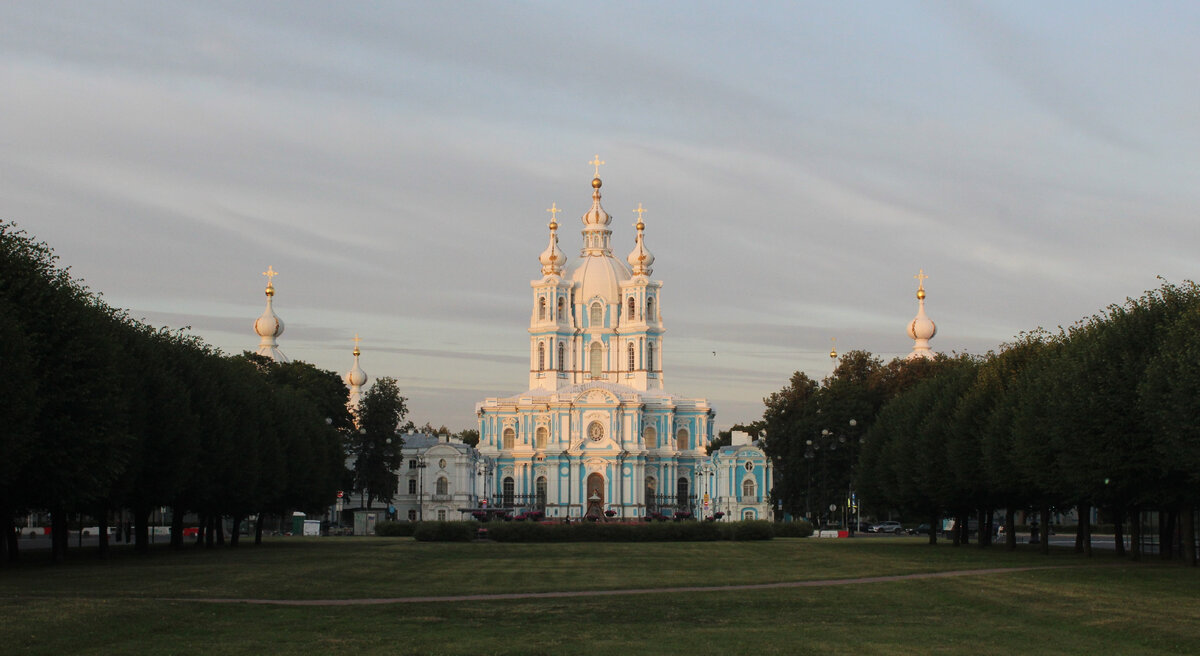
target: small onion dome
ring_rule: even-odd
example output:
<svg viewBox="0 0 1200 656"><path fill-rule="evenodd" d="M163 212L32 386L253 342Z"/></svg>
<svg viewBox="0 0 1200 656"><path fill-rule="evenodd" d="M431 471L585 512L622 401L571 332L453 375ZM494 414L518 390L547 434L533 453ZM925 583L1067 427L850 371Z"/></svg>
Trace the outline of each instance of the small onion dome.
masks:
<svg viewBox="0 0 1200 656"><path fill-rule="evenodd" d="M273 287L268 286L267 291L268 302L264 311L255 322L254 327L255 331L260 337L267 338L276 338L283 334L284 330L284 324L280 318L274 313L272 306L272 299L274 292Z"/></svg>
<svg viewBox="0 0 1200 656"><path fill-rule="evenodd" d="M637 233L634 250L627 256L627 261L631 268L634 275L644 275L649 276L652 272L652 266L655 259L652 253L645 247L644 240L644 233L645 225L640 216L641 207L639 203L639 219L636 225Z"/></svg>
<svg viewBox="0 0 1200 656"><path fill-rule="evenodd" d="M910 323L908 329L908 333L909 337L915 340L927 340L931 339L935 336L937 331L935 323L925 315L923 306L918 314Z"/></svg>
<svg viewBox="0 0 1200 656"><path fill-rule="evenodd" d="M366 383L368 377L365 371L362 370L359 364L359 359L360 351L356 345L353 353L354 357L354 363L353 367L346 375L345 380L348 385L352 387L360 387Z"/></svg>
<svg viewBox="0 0 1200 656"><path fill-rule="evenodd" d="M608 226L611 221L611 216L601 207L600 198L601 200L600 188L602 184L600 179L597 177L593 179L592 184L594 190L592 196L593 202L592 206L589 210L582 218L584 224L588 227L593 227Z"/></svg>
<svg viewBox="0 0 1200 656"><path fill-rule="evenodd" d="M550 230L549 243L547 247L538 258L542 266L542 271L543 275L561 274L566 261L566 257L559 247L556 231L558 225L553 219L549 225Z"/></svg>

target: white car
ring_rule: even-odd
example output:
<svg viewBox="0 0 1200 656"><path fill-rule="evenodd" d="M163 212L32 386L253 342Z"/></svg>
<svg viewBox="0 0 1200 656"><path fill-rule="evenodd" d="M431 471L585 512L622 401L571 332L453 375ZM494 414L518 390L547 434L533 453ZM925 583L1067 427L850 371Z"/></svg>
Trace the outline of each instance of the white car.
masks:
<svg viewBox="0 0 1200 656"><path fill-rule="evenodd" d="M900 523L896 521L884 521L875 526L875 532L880 533L887 533L900 534L903 530L903 529Z"/></svg>

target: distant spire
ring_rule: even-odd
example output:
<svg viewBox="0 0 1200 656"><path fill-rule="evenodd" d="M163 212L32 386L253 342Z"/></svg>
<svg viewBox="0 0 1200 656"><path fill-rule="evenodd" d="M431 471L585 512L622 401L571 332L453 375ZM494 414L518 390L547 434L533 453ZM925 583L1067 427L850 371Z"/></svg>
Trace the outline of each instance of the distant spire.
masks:
<svg viewBox="0 0 1200 656"><path fill-rule="evenodd" d="M611 232L608 228L612 219L602 207L600 202L601 196L600 190L602 182L598 175L599 166L605 163L596 156L594 160L589 162L595 167L595 176L592 181L593 192L592 196L593 202L589 210L582 218L584 228L582 232L584 239L584 245L581 251L581 256L596 255L611 255L611 247L610 242Z"/></svg>
<svg viewBox="0 0 1200 656"><path fill-rule="evenodd" d="M918 313L910 323L907 331L910 338L915 340L913 350L906 359L924 358L929 359L936 357L929 345L929 340L935 336L937 331L935 323L926 315L925 308L926 293L922 283L929 277L921 270L914 278L918 280L919 284L916 295L919 304Z"/></svg>
<svg viewBox="0 0 1200 656"><path fill-rule="evenodd" d="M353 350L354 363L352 369L346 374L344 379L349 388L348 406L354 416L357 424L358 416L358 406L361 399L361 389L368 379L366 372L362 370L359 364L360 349L358 344L361 341L357 333L354 338L355 346Z"/></svg>
<svg viewBox="0 0 1200 656"><path fill-rule="evenodd" d="M652 253L644 245L644 233L645 225L643 221L643 215L645 211L640 202L635 211L639 216L638 221L635 225L637 232L634 248L627 259L634 275L643 275L648 276L652 274L652 265L655 259Z"/></svg>
<svg viewBox="0 0 1200 656"><path fill-rule="evenodd" d="M273 284L273 278L279 274L270 265L267 271L261 274L268 277L268 282L265 293L267 299L264 311L255 322L254 327L255 331L260 337L260 343L256 351L260 355L270 358L278 363L288 363L289 359L279 350L276 338L284 333L284 322L273 312L273 298L275 291Z"/></svg>
<svg viewBox="0 0 1200 656"><path fill-rule="evenodd" d="M831 350L829 354L830 359L836 363L838 356L836 349L836 336L831 339Z"/></svg>
<svg viewBox="0 0 1200 656"><path fill-rule="evenodd" d="M552 213L552 219L548 226L550 231L549 244L539 257L539 261L542 265L542 275L556 275L562 272L566 259L565 255L558 246L556 214L562 211L556 207L556 203L552 203L552 207L545 211Z"/></svg>

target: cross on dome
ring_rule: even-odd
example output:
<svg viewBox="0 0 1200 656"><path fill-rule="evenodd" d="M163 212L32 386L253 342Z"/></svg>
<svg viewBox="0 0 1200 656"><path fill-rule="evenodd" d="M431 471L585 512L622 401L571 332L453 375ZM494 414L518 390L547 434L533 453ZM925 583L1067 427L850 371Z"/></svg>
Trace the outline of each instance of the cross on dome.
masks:
<svg viewBox="0 0 1200 656"><path fill-rule="evenodd" d="M638 225L634 226L640 230L644 228L643 219L643 215L646 210L643 208L641 203L639 203L637 208L632 210L638 214Z"/></svg>
<svg viewBox="0 0 1200 656"><path fill-rule="evenodd" d="M353 355L358 356L360 355L359 344L361 340L357 332L353 339L355 345Z"/></svg>
<svg viewBox="0 0 1200 656"><path fill-rule="evenodd" d="M594 160L587 162L595 167L594 172L594 177L598 178L599 170L599 166L604 165L606 162L599 159L598 154L594 156Z"/></svg>
<svg viewBox="0 0 1200 656"><path fill-rule="evenodd" d="M550 229L554 229L557 227L556 218L557 213L564 211L557 208L556 203L552 203L552 207L547 209L546 211L552 214L552 219L549 225Z"/></svg>

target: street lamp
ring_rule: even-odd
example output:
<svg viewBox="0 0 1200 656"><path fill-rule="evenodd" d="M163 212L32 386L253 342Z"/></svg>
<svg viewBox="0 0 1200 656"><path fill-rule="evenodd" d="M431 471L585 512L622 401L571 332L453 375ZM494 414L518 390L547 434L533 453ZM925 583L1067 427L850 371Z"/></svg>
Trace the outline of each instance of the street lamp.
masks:
<svg viewBox="0 0 1200 656"><path fill-rule="evenodd" d="M424 495L423 476L423 472L427 465L424 455L417 455L416 460L418 471L419 482L418 487L418 521L423 521L423 499Z"/></svg>

